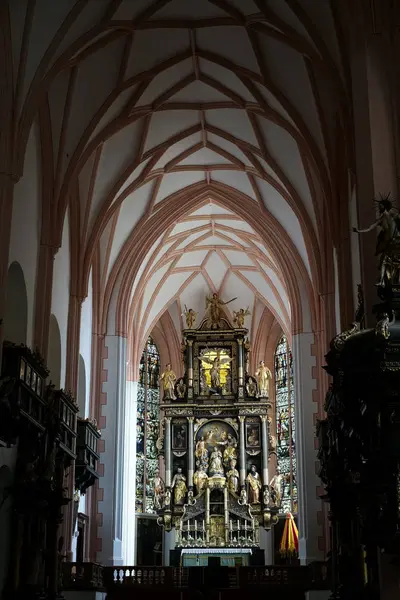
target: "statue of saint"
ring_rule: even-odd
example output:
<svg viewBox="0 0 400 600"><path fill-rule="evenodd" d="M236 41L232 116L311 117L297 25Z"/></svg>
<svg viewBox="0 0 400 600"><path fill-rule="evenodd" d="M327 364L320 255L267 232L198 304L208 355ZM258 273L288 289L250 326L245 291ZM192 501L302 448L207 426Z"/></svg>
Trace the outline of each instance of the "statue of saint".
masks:
<svg viewBox="0 0 400 600"><path fill-rule="evenodd" d="M244 309L242 308L238 310L240 311L233 311L233 318L234 316L233 323L238 327L236 328L243 329L244 327L244 323L245 317L250 315L251 313L248 308Z"/></svg>
<svg viewBox="0 0 400 600"><path fill-rule="evenodd" d="M236 467L237 462L235 458L232 458L229 464L230 468L227 472L226 475L228 483L228 491L232 493L237 494L239 489L239 475L238 471Z"/></svg>
<svg viewBox="0 0 400 600"><path fill-rule="evenodd" d="M218 296L215 292L212 296L206 298L206 309L207 313L208 325L211 329L218 329L221 324L221 317L222 307L226 305L236 299L236 297L226 302L221 301Z"/></svg>
<svg viewBox="0 0 400 600"><path fill-rule="evenodd" d="M198 461L196 463L198 467L193 476L193 482L196 487L197 495L200 495L207 486L208 477L205 468L204 464Z"/></svg>
<svg viewBox="0 0 400 600"><path fill-rule="evenodd" d="M197 440L195 451L195 455L198 460L201 461L208 458L208 451L206 447L206 443L203 435L198 441Z"/></svg>
<svg viewBox="0 0 400 600"><path fill-rule="evenodd" d="M270 482L271 497L275 505L279 507L281 505L282 493L283 475L281 475L279 470L277 467L276 473L273 477Z"/></svg>
<svg viewBox="0 0 400 600"><path fill-rule="evenodd" d="M222 458L222 454L220 450L215 447L212 452L210 458L209 475L212 476L218 475L219 476L224 476L224 472Z"/></svg>
<svg viewBox="0 0 400 600"><path fill-rule="evenodd" d="M269 381L273 378L270 369L266 367L262 359L259 364L258 370L256 372L256 376L258 385L259 397L268 398L269 396Z"/></svg>
<svg viewBox="0 0 400 600"><path fill-rule="evenodd" d="M174 505L183 505L187 493L186 478L183 474L181 468L179 467L176 473L173 478L171 487L174 491Z"/></svg>
<svg viewBox="0 0 400 600"><path fill-rule="evenodd" d="M245 374L248 375L250 371L250 359L251 347L249 339L247 337L244 343L245 359Z"/></svg>
<svg viewBox="0 0 400 600"><path fill-rule="evenodd" d="M185 306L185 310L183 314L185 316L187 328L189 329L193 329L194 328L197 316L198 313L196 312L191 308L187 309L186 304Z"/></svg>
<svg viewBox="0 0 400 600"><path fill-rule="evenodd" d="M184 381L184 378L180 378L177 383L176 390L177 396L179 399L183 399L185 397L186 389L186 385Z"/></svg>
<svg viewBox="0 0 400 600"><path fill-rule="evenodd" d="M202 368L201 370L200 377L200 391L202 394L206 394L207 393L209 388L208 387L206 376L206 369Z"/></svg>
<svg viewBox="0 0 400 600"><path fill-rule="evenodd" d="M379 230L376 246L375 256L380 256L379 266L380 272L380 277L377 285L385 287L385 279L392 280L396 274L396 284L398 279L400 266L400 220L398 210L394 208L391 201L388 196L378 201L379 216L370 226L364 229L353 228L353 231L359 234L369 232L376 228Z"/></svg>
<svg viewBox="0 0 400 600"><path fill-rule="evenodd" d="M250 376L246 385L246 387L247 393L249 397L256 397L257 393L257 385L254 379Z"/></svg>
<svg viewBox="0 0 400 600"><path fill-rule="evenodd" d="M249 487L249 504L260 504L260 493L262 486L260 475L257 473L256 466L252 465L249 473L248 474L246 479Z"/></svg>
<svg viewBox="0 0 400 600"><path fill-rule="evenodd" d="M171 364L168 363L164 372L161 374L160 379L162 382L164 394L163 399L175 400L176 398L174 388L176 380L176 375L171 368Z"/></svg>
<svg viewBox="0 0 400 600"><path fill-rule="evenodd" d="M155 474L153 481L154 505L154 509L158 510L162 509L163 499L165 488L163 479L160 477L160 473L159 469L156 469Z"/></svg>
<svg viewBox="0 0 400 600"><path fill-rule="evenodd" d="M230 433L228 435L226 431L222 431L221 436L221 441L217 444L224 446L223 457L223 463L226 468L230 463L231 459L237 459L237 442Z"/></svg>

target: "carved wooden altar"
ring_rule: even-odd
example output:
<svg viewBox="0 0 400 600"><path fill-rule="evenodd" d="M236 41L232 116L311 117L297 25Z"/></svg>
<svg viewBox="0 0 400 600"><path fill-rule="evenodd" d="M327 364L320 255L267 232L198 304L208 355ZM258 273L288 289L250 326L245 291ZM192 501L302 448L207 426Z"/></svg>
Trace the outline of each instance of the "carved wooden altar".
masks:
<svg viewBox="0 0 400 600"><path fill-rule="evenodd" d="M249 347L246 328L233 328L223 317L215 328L211 328L205 318L198 328L184 330L182 347L185 370L185 376L176 382L175 393L162 400L161 409L164 415L162 441L165 464L165 487L159 499L159 523L168 531L175 527L175 548L259 548L259 526L269 529L278 521L279 500L268 485L269 437L269 426L272 405L268 397L262 396L253 377L247 371Z"/></svg>

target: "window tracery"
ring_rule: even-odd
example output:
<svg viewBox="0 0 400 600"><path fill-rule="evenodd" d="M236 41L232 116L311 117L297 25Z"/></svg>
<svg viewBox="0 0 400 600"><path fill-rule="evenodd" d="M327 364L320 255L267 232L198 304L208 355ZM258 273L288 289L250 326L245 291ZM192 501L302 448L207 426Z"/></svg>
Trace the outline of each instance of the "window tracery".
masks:
<svg viewBox="0 0 400 600"><path fill-rule="evenodd" d="M282 336L277 345L275 353L275 387L276 409L277 451L277 467L283 478L283 492L280 512L283 514L289 512L297 514L297 485L296 442L295 420L293 366L293 360L291 351L285 336Z"/></svg>
<svg viewBox="0 0 400 600"><path fill-rule="evenodd" d="M152 482L158 463L158 455L156 446L159 430L160 413L159 408L160 394L159 389L160 359L158 350L151 337L149 337L142 355L139 368L139 379L137 397L137 429L136 452L136 496L135 507L136 513L155 514L152 486Z"/></svg>

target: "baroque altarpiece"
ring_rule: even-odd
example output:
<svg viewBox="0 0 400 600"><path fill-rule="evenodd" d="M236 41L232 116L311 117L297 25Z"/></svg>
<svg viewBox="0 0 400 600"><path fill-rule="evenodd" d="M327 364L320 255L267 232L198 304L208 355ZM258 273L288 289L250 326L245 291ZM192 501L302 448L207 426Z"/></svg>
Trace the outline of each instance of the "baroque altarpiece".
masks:
<svg viewBox="0 0 400 600"><path fill-rule="evenodd" d="M160 430L157 446L164 459L163 474L156 468L152 482L154 509L158 515L158 523L168 532L173 530L175 550L186 556L186 564L192 564L190 558L200 564L202 555L207 553L241 555L234 564L246 564L250 555L260 555L260 528L271 529L278 521L284 504L286 511L292 511L296 493L294 481L276 469L270 474L270 457L274 457L273 465L277 462L276 434L285 441L287 458L286 469L292 473L295 468L292 447L294 436L294 422L291 418L291 404L290 395L286 406L278 407L270 399L271 373L261 360L254 375L249 374L250 346L242 317L233 325L217 311L217 317L211 311L196 329L189 309L185 314L188 327L183 332L182 357L185 367L184 377L177 379L169 364L161 375L163 394L160 405ZM282 353L275 356L286 378L280 383L282 390L287 388L290 371L286 361L289 356ZM271 427L276 415L276 430ZM290 485L283 485L283 479L290 481Z"/></svg>

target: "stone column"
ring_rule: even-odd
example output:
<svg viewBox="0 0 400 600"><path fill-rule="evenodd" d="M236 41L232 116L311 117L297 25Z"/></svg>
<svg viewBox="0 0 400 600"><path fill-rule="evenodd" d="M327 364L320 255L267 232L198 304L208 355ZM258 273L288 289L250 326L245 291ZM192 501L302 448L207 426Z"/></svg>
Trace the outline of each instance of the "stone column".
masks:
<svg viewBox="0 0 400 600"><path fill-rule="evenodd" d="M189 400L193 399L193 339L187 339L186 354L187 379L188 391L188 398Z"/></svg>
<svg viewBox="0 0 400 600"><path fill-rule="evenodd" d="M102 431L102 441L106 450L101 454L100 463L100 471L102 475L99 480L99 493L98 512L102 514L101 524L98 530L98 536L101 540L101 551L97 552L96 561L108 566L124 564L122 537L124 500L124 489L127 484L125 466L128 451L124 432L126 421L126 339L122 337L113 335L106 335L105 340L107 356L102 365L107 374L107 378L102 387L105 400L100 417L100 423ZM134 498L132 498L131 513L131 516L134 512ZM131 472L128 477L133 477Z"/></svg>
<svg viewBox="0 0 400 600"><path fill-rule="evenodd" d="M171 417L166 417L165 422L165 484L167 488L171 488L172 470L171 472L172 466L171 441Z"/></svg>
<svg viewBox="0 0 400 600"><path fill-rule="evenodd" d="M243 337L242 339L241 337L237 339L238 349L238 385L243 387L244 383L244 356Z"/></svg>
<svg viewBox="0 0 400 600"><path fill-rule="evenodd" d="M246 465L245 444L245 416L239 416L240 426L239 438L240 452L240 461L239 467L240 471L239 476L240 474L240 485L242 488L245 484L246 474L246 470L245 463Z"/></svg>
<svg viewBox="0 0 400 600"><path fill-rule="evenodd" d="M316 390L317 382L313 375L313 370L316 365L316 359L313 355L313 346L315 339L313 333L302 333L293 336L292 350L293 354L295 399L296 446L298 501L299 557L302 565L308 564L313 561L323 559L323 553L319 548L318 540L324 536L322 502L319 498L318 488L322 485L316 473L317 453L315 442L315 414L318 410L318 405L313 401L313 391Z"/></svg>
<svg viewBox="0 0 400 600"><path fill-rule="evenodd" d="M189 438L188 443L188 485L189 491L193 489L194 462L194 417L190 416L188 419L188 434Z"/></svg>
<svg viewBox="0 0 400 600"><path fill-rule="evenodd" d="M263 486L267 486L269 484L268 461L268 428L267 415L262 415L261 418L262 445L262 478Z"/></svg>
<svg viewBox="0 0 400 600"><path fill-rule="evenodd" d="M349 27L347 34L349 41L349 60L351 72L354 131L356 194L356 201L350 204L351 217L350 236L354 263L359 244L361 261L357 265L353 265L353 276L354 286L360 282L360 267L365 299L367 326L374 326L375 318L372 314L372 308L376 301L375 284L379 276L375 254L376 231L359 235L351 232L351 227L367 228L376 218L376 207L372 201L374 197L390 192L394 200L398 194L398 108L398 104L393 86L394 81L398 85L398 76L392 72L399 67L391 57L397 54L391 42L395 39L394 32L390 32L390 25L394 24L395 14L391 24L382 19L386 11L380 7L388 3L382 2L376 4L373 21L363 13L369 10L361 2L347 3L350 14L347 20ZM361 26L354 28L350 23L359 22Z"/></svg>

